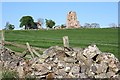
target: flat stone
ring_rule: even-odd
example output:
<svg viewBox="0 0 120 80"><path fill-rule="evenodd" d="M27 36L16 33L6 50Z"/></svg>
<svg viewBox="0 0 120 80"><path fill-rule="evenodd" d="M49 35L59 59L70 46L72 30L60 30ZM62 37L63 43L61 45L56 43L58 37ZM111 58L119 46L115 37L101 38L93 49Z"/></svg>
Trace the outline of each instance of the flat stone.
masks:
<svg viewBox="0 0 120 80"><path fill-rule="evenodd" d="M75 79L76 80L79 78L80 78L80 74L75 74L69 73L66 77L70 79L71 77L71 80Z"/></svg>
<svg viewBox="0 0 120 80"><path fill-rule="evenodd" d="M96 59L98 60L96 61L102 62L100 61L107 63L111 63L111 61L114 62L119 62L117 58L112 54L111 53L107 53L103 52L103 53L98 55Z"/></svg>
<svg viewBox="0 0 120 80"><path fill-rule="evenodd" d="M106 74L107 73L100 73L102 74L95 75L95 78L103 78L101 79L105 78L108 78Z"/></svg>
<svg viewBox="0 0 120 80"><path fill-rule="evenodd" d="M108 78L110 78L114 76L115 74L115 73L111 71L112 72L107 72L106 74Z"/></svg>
<svg viewBox="0 0 120 80"><path fill-rule="evenodd" d="M57 51L55 57L55 58L59 58L57 59L63 61L66 56L66 55L64 51Z"/></svg>
<svg viewBox="0 0 120 80"><path fill-rule="evenodd" d="M103 58L103 54L99 54L96 58L96 62L100 62L99 63L105 58Z"/></svg>
<svg viewBox="0 0 120 80"><path fill-rule="evenodd" d="M72 56L76 61L77 57L78 52L74 51L72 55Z"/></svg>
<svg viewBox="0 0 120 80"><path fill-rule="evenodd" d="M71 57L73 53L73 51L68 51L64 53Z"/></svg>
<svg viewBox="0 0 120 80"><path fill-rule="evenodd" d="M43 70L38 72L37 70L35 73L35 75L40 76L44 75L50 72L47 70Z"/></svg>
<svg viewBox="0 0 120 80"><path fill-rule="evenodd" d="M75 59L77 55L77 52L75 51L68 51L64 53L70 57L74 57Z"/></svg>
<svg viewBox="0 0 120 80"><path fill-rule="evenodd" d="M63 61L59 61L58 64L57 68L59 68L60 69L65 67L65 62Z"/></svg>
<svg viewBox="0 0 120 80"><path fill-rule="evenodd" d="M75 75L74 75L70 72L69 71L68 77L71 78L76 78Z"/></svg>
<svg viewBox="0 0 120 80"><path fill-rule="evenodd" d="M94 78L95 74L95 73L89 70L88 72L87 70L87 75L92 78Z"/></svg>
<svg viewBox="0 0 120 80"><path fill-rule="evenodd" d="M91 61L94 61L90 58L88 58L81 53L78 53L77 56L77 60L83 63L87 66L90 67L91 66L93 62Z"/></svg>
<svg viewBox="0 0 120 80"><path fill-rule="evenodd" d="M78 66L73 66L70 71L70 73L75 74L79 74L80 72L80 67Z"/></svg>
<svg viewBox="0 0 120 80"><path fill-rule="evenodd" d="M81 48L74 47L73 50L77 52L80 52L84 50Z"/></svg>
<svg viewBox="0 0 120 80"><path fill-rule="evenodd" d="M71 68L69 67L65 67L65 72L69 72Z"/></svg>
<svg viewBox="0 0 120 80"><path fill-rule="evenodd" d="M49 55L48 55L44 53L43 53L40 58L41 58L45 59L49 57Z"/></svg>
<svg viewBox="0 0 120 80"><path fill-rule="evenodd" d="M80 74L80 78L84 78L85 79L86 78L87 80L88 76L84 73L80 73L79 76Z"/></svg>
<svg viewBox="0 0 120 80"><path fill-rule="evenodd" d="M45 59L45 63L49 63L49 64L53 63L53 58L49 57Z"/></svg>
<svg viewBox="0 0 120 80"><path fill-rule="evenodd" d="M38 62L40 63L44 63L45 59L44 58L40 58Z"/></svg>
<svg viewBox="0 0 120 80"><path fill-rule="evenodd" d="M46 79L46 76L44 75L40 75L42 76L37 76L36 78L42 79Z"/></svg>
<svg viewBox="0 0 120 80"><path fill-rule="evenodd" d="M38 71L40 75L50 72L49 71L44 65L45 64L36 64L32 65L32 68Z"/></svg>
<svg viewBox="0 0 120 80"><path fill-rule="evenodd" d="M83 52L83 53L87 58L91 58L91 59L98 54L102 53L101 52L96 46L97 45L92 45L94 46L88 46L88 48L85 48Z"/></svg>
<svg viewBox="0 0 120 80"><path fill-rule="evenodd" d="M72 67L75 66L73 63L67 63L66 62L65 67L64 69L66 73L69 73Z"/></svg>
<svg viewBox="0 0 120 80"><path fill-rule="evenodd" d="M113 68L117 66L113 60L111 60L108 65L109 67Z"/></svg>
<svg viewBox="0 0 120 80"><path fill-rule="evenodd" d="M111 71L114 71L116 73L120 70L116 67L111 69L113 70Z"/></svg>
<svg viewBox="0 0 120 80"><path fill-rule="evenodd" d="M63 51L64 49L64 47L56 46L54 46L56 50L60 50Z"/></svg>
<svg viewBox="0 0 120 80"><path fill-rule="evenodd" d="M84 57L82 53L84 52L83 51L81 51L77 53L77 60L81 61L82 59L86 59L85 55Z"/></svg>
<svg viewBox="0 0 120 80"><path fill-rule="evenodd" d="M93 64L95 65L97 69L96 73L99 73L97 74L102 73L106 73L108 67L106 63L102 62L104 63L98 64Z"/></svg>
<svg viewBox="0 0 120 80"><path fill-rule="evenodd" d="M118 69L120 70L120 62L117 62L116 64Z"/></svg>
<svg viewBox="0 0 120 80"><path fill-rule="evenodd" d="M55 74L57 74L57 76L63 76L65 79L65 77L67 74L64 69L57 69L59 70L55 71Z"/></svg>
<svg viewBox="0 0 120 80"><path fill-rule="evenodd" d="M64 77L62 76L56 76L56 78L60 79Z"/></svg>
<svg viewBox="0 0 120 80"><path fill-rule="evenodd" d="M43 54L47 54L48 55L55 52L56 50L55 46L53 46L49 48L44 51Z"/></svg>
<svg viewBox="0 0 120 80"><path fill-rule="evenodd" d="M64 60L65 62L70 63L75 63L77 60L74 59L69 57L65 57Z"/></svg>
<svg viewBox="0 0 120 80"><path fill-rule="evenodd" d="M80 74L74 74L75 78L80 78Z"/></svg>
<svg viewBox="0 0 120 80"><path fill-rule="evenodd" d="M88 46L88 48L90 51L91 52L97 52L99 55L99 52L101 52L96 45L92 45Z"/></svg>
<svg viewBox="0 0 120 80"><path fill-rule="evenodd" d="M85 73L87 69L87 66L85 65L81 65L80 70L81 73Z"/></svg>
<svg viewBox="0 0 120 80"><path fill-rule="evenodd" d="M58 58L55 58L53 62L57 64L59 62Z"/></svg>
<svg viewBox="0 0 120 80"><path fill-rule="evenodd" d="M56 49L55 46L53 46L47 49L43 52L43 55L42 55L43 58L43 55L45 55L44 57L48 58L47 57L53 57L54 55L56 55L56 52L57 51ZM47 55L47 56L46 56Z"/></svg>
<svg viewBox="0 0 120 80"><path fill-rule="evenodd" d="M43 66L49 70L52 70L53 64L51 64L43 63Z"/></svg>
<svg viewBox="0 0 120 80"><path fill-rule="evenodd" d="M34 75L39 76L41 75L41 73L36 71L35 73L34 71ZM32 73L32 75L33 75L33 74Z"/></svg>
<svg viewBox="0 0 120 80"><path fill-rule="evenodd" d="M57 67L56 65L56 67L52 67L52 71L56 74L57 74L56 71L58 70Z"/></svg>
<svg viewBox="0 0 120 80"><path fill-rule="evenodd" d="M96 73L97 69L98 68L94 65L92 65L91 68L90 68L93 73Z"/></svg>
<svg viewBox="0 0 120 80"><path fill-rule="evenodd" d="M118 74L116 75L114 75L113 78L117 80L120 80L120 75Z"/></svg>
<svg viewBox="0 0 120 80"><path fill-rule="evenodd" d="M48 56L52 57L57 54L56 53L56 52L61 51L63 51L63 47L55 46L53 46L49 48L44 51L43 54L47 54Z"/></svg>

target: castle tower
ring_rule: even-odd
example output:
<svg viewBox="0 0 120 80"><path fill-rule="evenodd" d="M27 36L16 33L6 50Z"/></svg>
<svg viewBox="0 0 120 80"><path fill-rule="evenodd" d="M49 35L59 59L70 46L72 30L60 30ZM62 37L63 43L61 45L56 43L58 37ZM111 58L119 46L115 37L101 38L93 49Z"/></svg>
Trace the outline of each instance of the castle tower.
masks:
<svg viewBox="0 0 120 80"><path fill-rule="evenodd" d="M77 16L76 12L70 11L69 13L68 11L67 17L67 21L66 25L67 27L65 28L80 28L79 20L78 22L77 20Z"/></svg>

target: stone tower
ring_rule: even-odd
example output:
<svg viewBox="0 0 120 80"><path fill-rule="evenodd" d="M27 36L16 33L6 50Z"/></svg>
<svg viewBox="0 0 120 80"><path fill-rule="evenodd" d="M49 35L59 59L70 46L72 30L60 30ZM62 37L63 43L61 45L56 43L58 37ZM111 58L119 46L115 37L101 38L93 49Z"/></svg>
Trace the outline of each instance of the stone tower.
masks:
<svg viewBox="0 0 120 80"><path fill-rule="evenodd" d="M70 11L69 13L68 11L67 18L66 28L80 28L79 20L78 22L77 20L77 16L76 12Z"/></svg>

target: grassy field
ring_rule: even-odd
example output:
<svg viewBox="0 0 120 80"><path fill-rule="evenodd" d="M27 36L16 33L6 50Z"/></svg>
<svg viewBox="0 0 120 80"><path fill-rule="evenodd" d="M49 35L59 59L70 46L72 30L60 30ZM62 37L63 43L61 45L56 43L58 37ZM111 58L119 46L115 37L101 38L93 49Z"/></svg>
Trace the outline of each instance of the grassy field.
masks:
<svg viewBox="0 0 120 80"><path fill-rule="evenodd" d="M80 47L84 48L91 44L96 44L99 48L101 51L106 52L110 52L114 54L120 59L120 52L118 52L118 29L68 29L66 30L19 30L9 31L5 31L5 40L11 42L19 43L22 44L26 44L24 43L29 42L30 45L42 48L47 48L51 46L57 45L61 46L63 45L62 42L62 37L65 36L69 36L70 46L73 47ZM19 52L23 51L23 49L17 48L12 46L6 45L8 47L16 51L20 51Z"/></svg>

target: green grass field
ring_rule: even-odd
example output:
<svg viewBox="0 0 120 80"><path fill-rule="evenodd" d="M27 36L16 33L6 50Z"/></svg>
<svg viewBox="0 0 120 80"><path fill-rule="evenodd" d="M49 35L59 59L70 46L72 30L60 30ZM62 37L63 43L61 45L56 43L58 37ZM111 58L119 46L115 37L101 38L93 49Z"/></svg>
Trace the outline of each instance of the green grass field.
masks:
<svg viewBox="0 0 120 80"><path fill-rule="evenodd" d="M120 52L118 52L118 29L68 29L66 30L19 30L9 31L5 31L5 40L11 42L19 43L22 44L26 44L24 43L29 42L30 45L42 48L48 48L48 47L56 45L63 46L62 41L62 37L65 36L69 36L69 40L71 48L72 47L80 47L84 48L91 44L96 44L99 48L101 51L106 52L110 52L114 54L120 59ZM23 50L24 49L17 48L12 46L6 45L8 47L16 51L22 52Z"/></svg>

